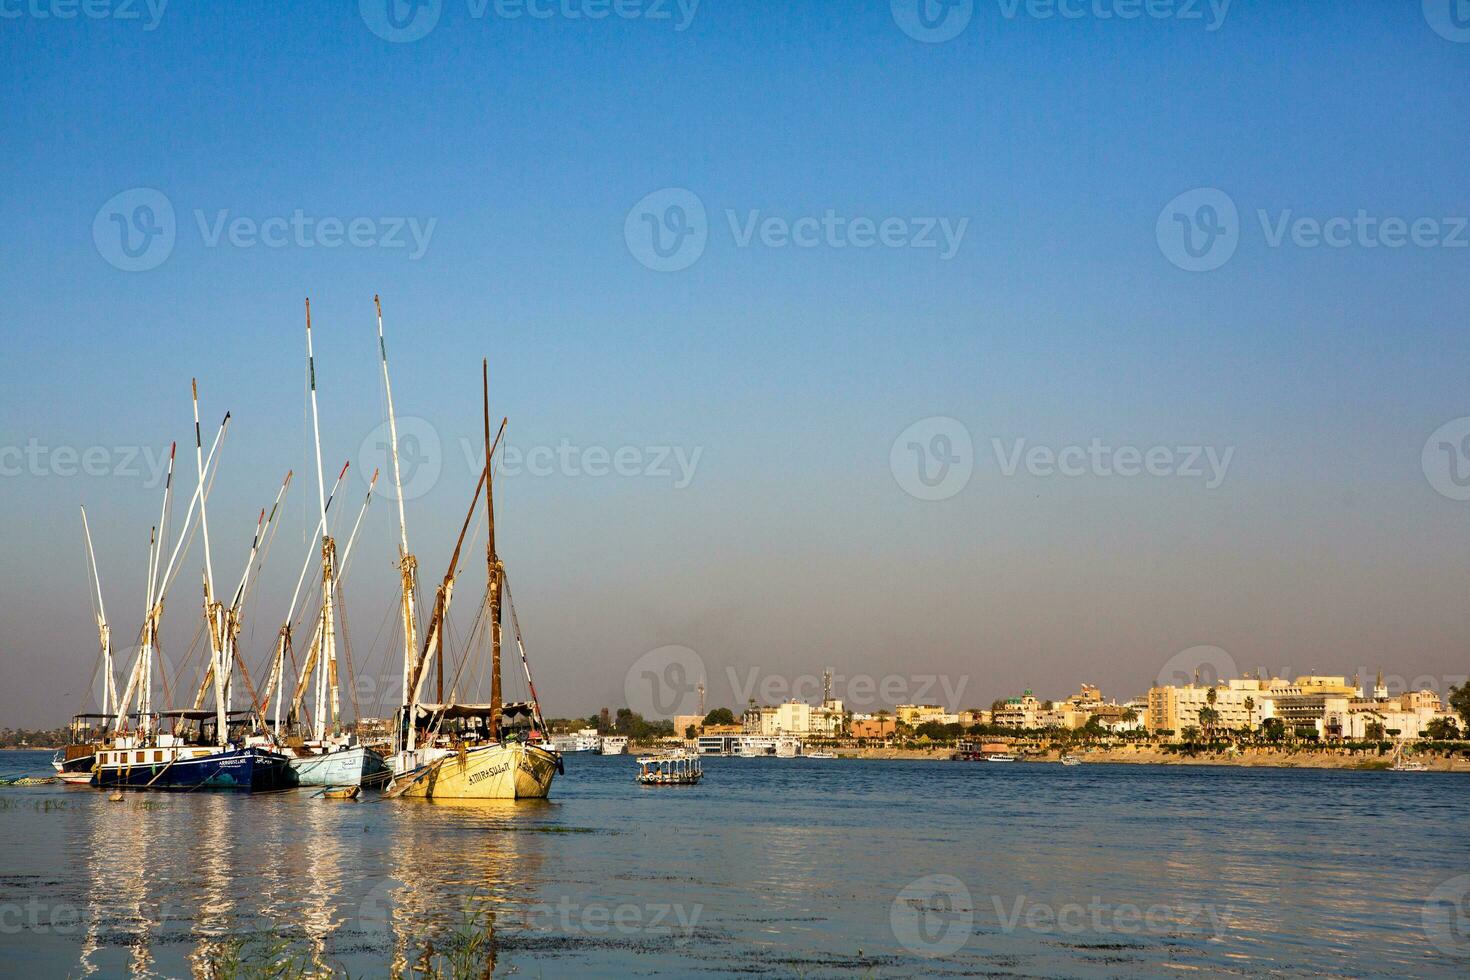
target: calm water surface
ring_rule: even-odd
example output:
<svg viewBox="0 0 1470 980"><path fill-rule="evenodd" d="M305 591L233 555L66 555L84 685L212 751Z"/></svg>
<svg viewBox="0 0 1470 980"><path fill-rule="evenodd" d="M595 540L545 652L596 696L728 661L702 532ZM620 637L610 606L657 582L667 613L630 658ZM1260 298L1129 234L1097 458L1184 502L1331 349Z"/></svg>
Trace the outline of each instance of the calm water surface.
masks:
<svg viewBox="0 0 1470 980"><path fill-rule="evenodd" d="M707 760L705 783L693 788L636 787L632 759L575 755L546 803L448 805L414 801L328 802L302 790L264 796L133 794L119 804L92 790L57 786L0 789L0 975L189 975L220 937L274 929L288 932L322 961L359 976L381 976L478 913L494 921L499 972L537 976L663 974L1120 976L1235 973L1310 976L1464 976L1470 968L1470 777L1453 774L831 760ZM49 770L41 753L0 753L0 774Z"/></svg>

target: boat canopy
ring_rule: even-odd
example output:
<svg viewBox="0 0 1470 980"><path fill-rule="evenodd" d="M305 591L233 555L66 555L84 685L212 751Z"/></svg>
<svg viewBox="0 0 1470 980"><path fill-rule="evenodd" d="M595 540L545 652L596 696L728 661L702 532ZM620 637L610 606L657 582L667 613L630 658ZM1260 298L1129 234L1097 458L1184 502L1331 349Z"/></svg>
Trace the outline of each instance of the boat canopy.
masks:
<svg viewBox="0 0 1470 980"><path fill-rule="evenodd" d="M424 703L418 705L418 724L435 718L458 719L489 718L495 709L491 704L467 704L463 703L435 704ZM533 718L533 708L530 703L517 702L503 705L500 711L502 725L511 725L521 718L529 720Z"/></svg>

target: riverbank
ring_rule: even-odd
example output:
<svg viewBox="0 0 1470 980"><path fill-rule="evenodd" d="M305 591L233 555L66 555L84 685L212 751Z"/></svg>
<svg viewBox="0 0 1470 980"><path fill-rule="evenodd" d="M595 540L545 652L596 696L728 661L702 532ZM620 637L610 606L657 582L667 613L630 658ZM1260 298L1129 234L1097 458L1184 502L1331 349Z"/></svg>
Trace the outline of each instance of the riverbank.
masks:
<svg viewBox="0 0 1470 980"><path fill-rule="evenodd" d="M1366 751L1249 747L1233 751L1183 753L1149 745L1130 745L1115 747L1071 751L1085 763L1111 763L1157 765L1192 765L1365 770L1388 769L1392 763L1392 755ZM948 748L908 749L864 748L836 750L837 757L886 760L948 760L954 752ZM1424 763L1431 771L1470 772L1470 759L1462 754L1430 753L1414 753L1411 758ZM1060 752L1050 751L1042 754L1021 756L1020 761L1057 762Z"/></svg>

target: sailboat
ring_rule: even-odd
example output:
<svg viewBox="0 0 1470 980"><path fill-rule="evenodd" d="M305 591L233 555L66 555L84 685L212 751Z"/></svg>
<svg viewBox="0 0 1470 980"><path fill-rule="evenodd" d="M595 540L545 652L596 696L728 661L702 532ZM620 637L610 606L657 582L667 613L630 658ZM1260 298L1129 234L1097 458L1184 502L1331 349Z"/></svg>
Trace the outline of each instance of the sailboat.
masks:
<svg viewBox="0 0 1470 980"><path fill-rule="evenodd" d="M263 510L242 582L229 609L216 599L207 515L208 484L199 423L197 382L192 384L198 484L184 525L187 532L197 502L205 561L203 580L205 629L211 654L204 685L213 687L214 710L202 708L203 686L194 708L151 712L152 662L165 593L188 533L182 533L167 566L161 566L173 466L165 486L163 514L150 551L147 581L147 608L139 653L120 705L114 734L97 750L93 782L97 787L160 790L224 789L242 791L278 788L286 783L286 758L264 747L238 745L230 729L229 708L239 610L265 525ZM139 705L136 730L125 730L134 696ZM229 421L228 413L211 451L211 460ZM160 724L165 717L171 721L168 732Z"/></svg>
<svg viewBox="0 0 1470 980"><path fill-rule="evenodd" d="M107 620L98 571L85 507L81 507L81 512L89 569L92 574L94 604L93 609L98 631L101 682L100 713L82 713L73 717L69 727L67 745L57 750L51 762L61 781L72 784L87 784L91 782L98 746L105 738L107 728L116 719L115 708L118 698L113 661L111 630ZM174 456L171 449L170 468Z"/></svg>
<svg viewBox="0 0 1470 980"><path fill-rule="evenodd" d="M291 646L291 622L311 555L304 566L287 617L279 635L270 678L263 698L277 697L273 739L287 757L292 779L299 785L356 786L387 779L383 755L342 728L336 633L336 605L339 587L366 509L371 501L378 475L375 471L339 565L336 544L327 525L328 508L348 467L344 465L329 497L324 484L309 298L305 305L308 374L318 489L321 602L312 640L293 694L288 718L293 728L300 725L308 683L314 681L314 704L308 737L282 732L280 710L285 657Z"/></svg>
<svg viewBox="0 0 1470 980"><path fill-rule="evenodd" d="M562 771L561 756L544 742L545 723L540 710L504 568L495 548L492 461L505 421L492 444L488 408L488 363L482 363L482 391L484 414L484 466L444 579L439 588L421 656L411 666L407 697L397 719L403 748L395 757L395 779L387 795L433 799L530 799L547 797L555 775ZM463 703L453 699L457 676L447 701L443 696L444 631L459 555L483 487L486 499L487 547L487 583L483 612L488 613L491 648L491 694L489 703ZM502 704L501 652L503 607L508 604L531 700L514 704ZM438 663L439 701L425 704L421 696L429 664Z"/></svg>

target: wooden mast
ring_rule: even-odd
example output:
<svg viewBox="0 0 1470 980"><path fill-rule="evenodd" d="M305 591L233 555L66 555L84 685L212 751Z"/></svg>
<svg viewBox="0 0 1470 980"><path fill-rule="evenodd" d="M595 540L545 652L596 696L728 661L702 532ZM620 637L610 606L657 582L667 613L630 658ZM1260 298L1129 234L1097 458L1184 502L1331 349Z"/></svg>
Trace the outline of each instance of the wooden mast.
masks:
<svg viewBox="0 0 1470 980"><path fill-rule="evenodd" d="M488 359L482 359L482 392L485 450L484 474L487 517L487 579L491 618L492 658L492 679L490 733L492 740L499 740L500 718L502 703L501 672L501 597L501 567L496 553L493 502L492 451L490 439L488 400Z"/></svg>
<svg viewBox="0 0 1470 980"><path fill-rule="evenodd" d="M435 605L426 629L422 654L417 660L409 685L410 699L404 706L407 751L413 751L416 743L416 715L428 662L432 656L442 660L443 626L452 596L455 574L463 542L479 500L479 496L486 483L486 473L482 470L443 580L437 590ZM504 418L490 450L492 456L506 425Z"/></svg>

